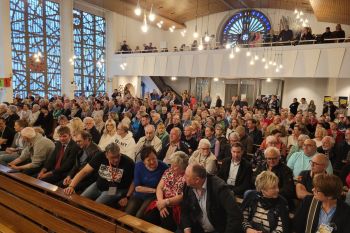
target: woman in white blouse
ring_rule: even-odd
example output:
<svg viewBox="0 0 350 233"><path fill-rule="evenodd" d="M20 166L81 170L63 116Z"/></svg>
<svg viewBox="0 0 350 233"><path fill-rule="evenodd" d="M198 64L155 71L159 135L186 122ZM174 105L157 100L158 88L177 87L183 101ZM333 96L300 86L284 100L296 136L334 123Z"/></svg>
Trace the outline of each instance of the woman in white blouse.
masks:
<svg viewBox="0 0 350 233"><path fill-rule="evenodd" d="M104 130L98 145L102 151L104 151L107 145L115 141L117 135L116 124L114 120L109 119L109 120L106 121Z"/></svg>

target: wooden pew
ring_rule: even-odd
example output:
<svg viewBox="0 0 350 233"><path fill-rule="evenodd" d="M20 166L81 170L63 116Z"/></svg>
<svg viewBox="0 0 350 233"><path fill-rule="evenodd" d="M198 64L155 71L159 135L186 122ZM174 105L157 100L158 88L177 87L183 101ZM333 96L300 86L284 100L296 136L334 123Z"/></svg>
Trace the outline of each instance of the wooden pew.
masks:
<svg viewBox="0 0 350 233"><path fill-rule="evenodd" d="M168 233L169 231L129 215L123 212L93 201L75 194L68 196L63 193L63 189L28 176L21 173L8 173L9 169L8 167L0 165L0 217L2 224L15 232L65 232L63 233L72 232L96 232L113 233L117 232L126 233L134 232L161 233Z"/></svg>

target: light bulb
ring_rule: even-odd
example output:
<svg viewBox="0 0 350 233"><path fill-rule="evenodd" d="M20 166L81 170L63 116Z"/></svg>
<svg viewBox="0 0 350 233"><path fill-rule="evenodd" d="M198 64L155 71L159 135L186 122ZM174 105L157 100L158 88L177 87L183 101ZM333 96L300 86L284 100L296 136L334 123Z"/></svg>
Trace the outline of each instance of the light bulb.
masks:
<svg viewBox="0 0 350 233"><path fill-rule="evenodd" d="M279 68L282 69L283 67L282 63L281 65L280 63Z"/></svg>
<svg viewBox="0 0 350 233"><path fill-rule="evenodd" d="M216 82L220 80L218 78L214 78L213 81Z"/></svg>
<svg viewBox="0 0 350 233"><path fill-rule="evenodd" d="M134 13L136 14L134 15L140 16L141 15L141 11L142 11L139 5L135 8Z"/></svg>
<svg viewBox="0 0 350 233"><path fill-rule="evenodd" d="M298 15L297 13L296 19L299 19L300 17L299 13Z"/></svg>
<svg viewBox="0 0 350 233"><path fill-rule="evenodd" d="M153 4L152 4L149 15L148 14L148 19L152 22L155 20L156 16L153 12Z"/></svg>
<svg viewBox="0 0 350 233"><path fill-rule="evenodd" d="M304 19L306 20L303 22L308 23L309 22L308 19Z"/></svg>
<svg viewBox="0 0 350 233"><path fill-rule="evenodd" d="M38 57L42 57L42 54L39 50L38 55Z"/></svg>
<svg viewBox="0 0 350 233"><path fill-rule="evenodd" d="M267 63L266 63L264 67L264 69L268 69L268 67L269 67Z"/></svg>
<svg viewBox="0 0 350 233"><path fill-rule="evenodd" d="M203 50L203 44L201 43L200 45L199 43L198 50Z"/></svg>
<svg viewBox="0 0 350 233"><path fill-rule="evenodd" d="M264 56L261 61L264 62L266 62L266 60Z"/></svg>
<svg viewBox="0 0 350 233"><path fill-rule="evenodd" d="M269 64L270 65L274 64L273 63L270 59Z"/></svg>
<svg viewBox="0 0 350 233"><path fill-rule="evenodd" d="M248 57L251 56L251 52L248 50L246 53L247 58Z"/></svg>
<svg viewBox="0 0 350 233"><path fill-rule="evenodd" d="M162 24L158 23L157 24L158 28L161 28L162 26Z"/></svg>
<svg viewBox="0 0 350 233"><path fill-rule="evenodd" d="M104 59L103 56L100 60L101 63L104 63Z"/></svg>
<svg viewBox="0 0 350 233"><path fill-rule="evenodd" d="M235 56L233 52L231 52L229 56L230 59L233 59Z"/></svg>
<svg viewBox="0 0 350 233"><path fill-rule="evenodd" d="M231 46L228 42L225 46L226 50L227 49L231 48Z"/></svg>
<svg viewBox="0 0 350 233"><path fill-rule="evenodd" d="M126 68L127 64L125 61L123 64Z"/></svg>
<svg viewBox="0 0 350 233"><path fill-rule="evenodd" d="M296 9L295 8L294 14L298 14L298 10Z"/></svg>
<svg viewBox="0 0 350 233"><path fill-rule="evenodd" d="M259 58L258 54L257 56L256 54L254 57L255 60L258 60Z"/></svg>
<svg viewBox="0 0 350 233"><path fill-rule="evenodd" d="M193 34L194 39L195 38L198 38L199 35L197 31L196 30Z"/></svg>
<svg viewBox="0 0 350 233"><path fill-rule="evenodd" d="M299 12L300 16L304 15L305 14L301 11Z"/></svg>
<svg viewBox="0 0 350 233"><path fill-rule="evenodd" d="M275 69L275 72L279 73L278 72L280 71L278 67Z"/></svg>
<svg viewBox="0 0 350 233"><path fill-rule="evenodd" d="M271 78L266 78L268 79L265 81L270 82L272 81Z"/></svg>
<svg viewBox="0 0 350 233"><path fill-rule="evenodd" d="M207 34L204 39L205 42L209 42L210 40L210 38Z"/></svg>
<svg viewBox="0 0 350 233"><path fill-rule="evenodd" d="M240 52L240 49L237 45L235 48L235 52L237 53Z"/></svg>
<svg viewBox="0 0 350 233"><path fill-rule="evenodd" d="M275 62L273 62L273 66L276 66L278 64Z"/></svg>
<svg viewBox="0 0 350 233"><path fill-rule="evenodd" d="M147 31L148 33L148 25L147 24L143 24L141 27L142 32L146 33Z"/></svg>
<svg viewBox="0 0 350 233"><path fill-rule="evenodd" d="M253 59L250 61L250 65L254 65L255 63Z"/></svg>
<svg viewBox="0 0 350 233"><path fill-rule="evenodd" d="M38 58L36 58L35 62L39 63L40 61L40 59Z"/></svg>

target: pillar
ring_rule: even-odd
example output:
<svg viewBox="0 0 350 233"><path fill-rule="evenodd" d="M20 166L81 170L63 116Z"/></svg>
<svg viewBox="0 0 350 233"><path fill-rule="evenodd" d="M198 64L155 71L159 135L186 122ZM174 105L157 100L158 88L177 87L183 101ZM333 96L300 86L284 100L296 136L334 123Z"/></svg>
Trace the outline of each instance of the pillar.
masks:
<svg viewBox="0 0 350 233"><path fill-rule="evenodd" d="M113 89L118 87L117 86L113 86L113 75L113 58L114 54L117 49L117 46L118 42L116 41L117 35L116 19L117 16L116 13L110 11L106 11L105 15L106 25L106 43L105 54L106 64L105 62L106 68L106 91L110 96L113 92Z"/></svg>
<svg viewBox="0 0 350 233"><path fill-rule="evenodd" d="M0 27L1 31L0 36L0 78L12 77L12 64L11 43L11 34L10 11L10 0L0 0ZM0 102L4 102L4 101L12 103L13 97L13 87L11 82L11 87L5 88L0 88Z"/></svg>
<svg viewBox="0 0 350 233"><path fill-rule="evenodd" d="M61 36L60 40L61 44L61 73L62 87L61 92L71 99L74 98L74 90L75 86L74 81L74 67L69 60L73 57L74 53L73 32L73 0L65 0L60 2L61 29Z"/></svg>

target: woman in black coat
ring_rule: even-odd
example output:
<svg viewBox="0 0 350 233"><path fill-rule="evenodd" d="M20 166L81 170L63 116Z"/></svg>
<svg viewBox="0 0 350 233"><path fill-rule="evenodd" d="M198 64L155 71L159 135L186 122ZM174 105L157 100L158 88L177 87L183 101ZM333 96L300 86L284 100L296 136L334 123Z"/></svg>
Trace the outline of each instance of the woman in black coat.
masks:
<svg viewBox="0 0 350 233"><path fill-rule="evenodd" d="M342 193L342 182L338 176L327 174L321 174L314 177L313 182L313 196L307 196L303 201L294 218L294 229L296 233L314 233L319 232L346 233L350 233L350 207L339 199Z"/></svg>

